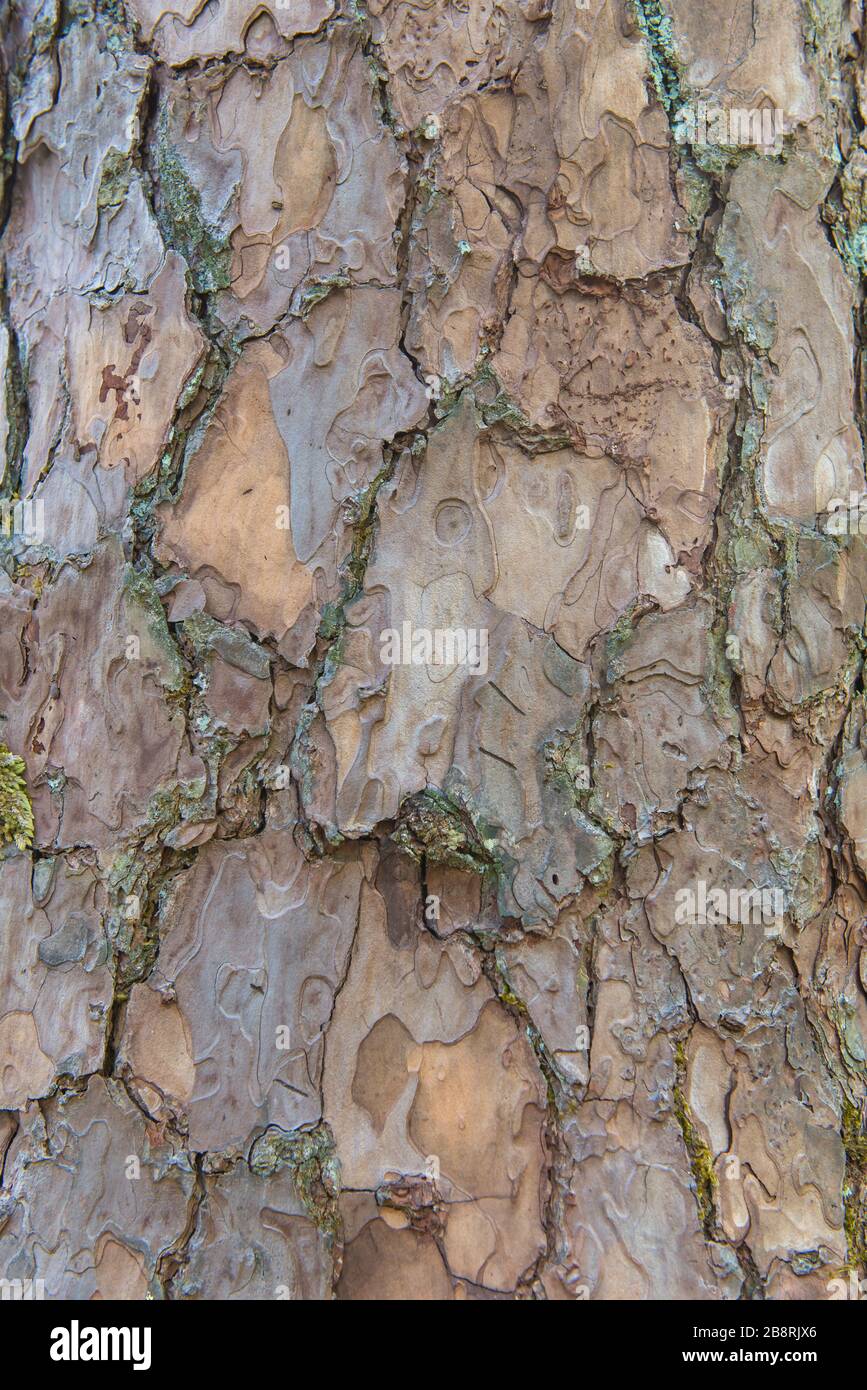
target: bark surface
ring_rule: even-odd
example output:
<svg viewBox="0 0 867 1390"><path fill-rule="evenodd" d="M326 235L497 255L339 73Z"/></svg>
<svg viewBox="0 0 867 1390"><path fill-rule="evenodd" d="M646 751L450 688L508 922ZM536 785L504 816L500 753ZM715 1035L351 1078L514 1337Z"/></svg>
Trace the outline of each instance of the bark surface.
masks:
<svg viewBox="0 0 867 1390"><path fill-rule="evenodd" d="M838 1297L867 1275L867 710L863 674L867 584L862 273L867 265L867 95L862 6L817 0L10 0L2 11L0 356L0 1280L41 1281L48 1298L790 1299Z"/></svg>

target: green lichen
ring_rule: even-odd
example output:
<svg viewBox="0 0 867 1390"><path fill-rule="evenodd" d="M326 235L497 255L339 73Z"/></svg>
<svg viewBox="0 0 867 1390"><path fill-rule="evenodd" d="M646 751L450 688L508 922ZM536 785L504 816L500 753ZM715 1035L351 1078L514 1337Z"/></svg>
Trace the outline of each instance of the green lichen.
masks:
<svg viewBox="0 0 867 1390"><path fill-rule="evenodd" d="M403 801L392 837L413 859L471 871L483 875L496 868L494 858L466 809L440 790L429 788Z"/></svg>
<svg viewBox="0 0 867 1390"><path fill-rule="evenodd" d="M579 804L585 804L591 793L590 771L584 738L578 730L559 731L546 741L543 748L545 780L574 799Z"/></svg>
<svg viewBox="0 0 867 1390"><path fill-rule="evenodd" d="M207 779L202 776L192 779L175 781L156 790L149 799L147 810L147 825L155 829L165 829L175 827L179 821L204 819L202 802L207 786Z"/></svg>
<svg viewBox="0 0 867 1390"><path fill-rule="evenodd" d="M766 289L757 290L754 282L751 262L739 240L737 222L724 218L716 242L715 251L721 267L720 282L729 323L734 332L739 335L748 346L760 352L767 352L774 344L777 334L776 306Z"/></svg>
<svg viewBox="0 0 867 1390"><path fill-rule="evenodd" d="M738 726L738 719L734 689L734 678L741 673L743 659L730 646L727 622L720 616L709 630L707 649L707 663L701 688L718 720L734 734Z"/></svg>
<svg viewBox="0 0 867 1390"><path fill-rule="evenodd" d="M258 679L267 679L270 674L270 660L268 652L242 631L229 628L204 613L197 613L184 620L181 631L193 648L199 666L211 654L218 656L228 664Z"/></svg>
<svg viewBox="0 0 867 1390"><path fill-rule="evenodd" d="M710 1237L714 1236L716 1223L715 1196L718 1181L713 1164L713 1156L707 1145L700 1137L684 1094L687 1066L685 1049L682 1041L675 1045L676 1079L673 1089L673 1107L689 1159L699 1214L705 1233Z"/></svg>
<svg viewBox="0 0 867 1390"><path fill-rule="evenodd" d="M132 984L144 980L151 974L159 952L159 924L171 915L169 905L171 896L183 881L181 870L189 866L192 856L188 851L170 852L151 835L130 845L113 857L107 875L109 908L106 919L108 932L115 963L115 1003L123 1002Z"/></svg>
<svg viewBox="0 0 867 1390"><path fill-rule="evenodd" d="M5 744L0 744L0 845L12 842L22 851L31 847L34 833L34 818L25 780L26 772L24 761L12 753Z"/></svg>
<svg viewBox="0 0 867 1390"><path fill-rule="evenodd" d="M571 1107L570 1083L557 1066L555 1058L546 1045L538 1028L534 1022L526 1001L517 994L502 955L495 947L488 948L480 940L479 945L486 952L483 963L485 974L499 1001L513 1016L530 1044L546 1084L547 1102L551 1111L560 1113Z"/></svg>
<svg viewBox="0 0 867 1390"><path fill-rule="evenodd" d="M682 194L685 208L692 228L697 231L701 228L712 201L712 187L710 181L691 155L685 151L681 155Z"/></svg>
<svg viewBox="0 0 867 1390"><path fill-rule="evenodd" d="M8 73L9 98L11 104L21 98L28 70L38 69L38 60L50 54L58 31L61 17L61 8L58 0L53 3L41 4L25 26L26 41L10 46L10 56L13 65ZM14 143L11 139L3 160L8 164L10 173L15 162Z"/></svg>
<svg viewBox="0 0 867 1390"><path fill-rule="evenodd" d="M639 620L648 610L647 604L641 600L630 605L606 635L606 678L611 684L622 675L624 670L623 657L626 648L633 637Z"/></svg>
<svg viewBox="0 0 867 1390"><path fill-rule="evenodd" d="M362 591L367 567L373 548L377 519L377 501L380 489L390 480L396 467L397 455L389 457L367 487L348 499L344 506L352 527L352 544L339 569L341 588L339 598L324 605L317 633L318 638L328 645L318 664L312 699L304 706L296 726L290 757L291 769L300 787L303 805L313 793L317 754L310 730L319 712L319 694L335 676L343 659L343 635L347 620L346 608ZM333 824L321 828L328 843L333 846L342 843L343 837ZM424 448L424 436L417 436L410 448L417 450Z"/></svg>
<svg viewBox="0 0 867 1390"><path fill-rule="evenodd" d="M821 133L824 138L826 154L833 155L838 111L841 103L840 61L841 47L844 40L845 25L841 25L841 11L838 0L801 0L805 54L808 70L815 75L818 85L820 104L828 114Z"/></svg>
<svg viewBox="0 0 867 1390"><path fill-rule="evenodd" d="M683 66L677 52L671 19L664 11L658 0L633 0L632 9L639 29L645 41L650 71L655 90L666 111L670 113L679 107L683 100Z"/></svg>
<svg viewBox="0 0 867 1390"><path fill-rule="evenodd" d="M338 1199L341 1185L340 1168L333 1137L324 1123L310 1130L292 1134L271 1127L254 1142L249 1159L249 1167L256 1176L265 1177L285 1168L290 1171L299 1197L314 1223L328 1235L334 1237L339 1227Z"/></svg>
<svg viewBox="0 0 867 1390"><path fill-rule="evenodd" d="M844 1184L844 1228L846 1236L848 1257L850 1266L860 1270L867 1268L867 1122L861 1108L844 1098L842 1113L842 1137L846 1158L846 1174Z"/></svg>
<svg viewBox="0 0 867 1390"><path fill-rule="evenodd" d="M308 317L313 308L329 296L334 290L351 287L351 280L346 272L337 272L329 276L315 279L300 291L297 314L304 320Z"/></svg>
<svg viewBox="0 0 867 1390"><path fill-rule="evenodd" d="M153 582L147 575L127 566L124 578L124 597L128 614L133 620L137 619L142 623L159 662L157 669L160 681L166 691L178 696L185 692L188 680L182 659L168 629L165 612Z"/></svg>
<svg viewBox="0 0 867 1390"><path fill-rule="evenodd" d="M189 461L200 448L219 402L227 379L239 351L232 347L225 351L212 344L203 358L184 385L176 404L174 418L167 435L165 448L156 470L139 480L134 489L130 514L137 538L146 549L154 533L154 514L158 506L166 502L175 502L180 494Z"/></svg>
<svg viewBox="0 0 867 1390"><path fill-rule="evenodd" d="M497 393L492 401L479 400L480 411L485 427L491 428L497 425L505 426L531 454L544 451L552 451L567 447L573 442L570 431L563 429L546 430L537 426L517 404L506 390L498 383ZM493 370L485 366L480 374L480 380L497 381Z"/></svg>
<svg viewBox="0 0 867 1390"><path fill-rule="evenodd" d="M471 375L456 384L446 384L435 404L436 413L440 420L452 414L459 406L465 394L469 394L484 426L489 429L501 427L517 440L525 451L532 455L564 448L575 442L569 429L543 429L530 419L502 384L487 358L487 351L483 349Z"/></svg>
<svg viewBox="0 0 867 1390"><path fill-rule="evenodd" d="M344 605L339 602L328 601L322 608L318 633L325 641L332 642L337 639L342 630L345 620Z"/></svg>
<svg viewBox="0 0 867 1390"><path fill-rule="evenodd" d="M123 0L67 0L59 7L63 26L62 32L66 32L76 21L84 25L101 21L104 28L103 38L111 36L124 39L126 48L129 46L130 25Z"/></svg>
<svg viewBox="0 0 867 1390"><path fill-rule="evenodd" d="M112 147L103 159L100 171L100 179L97 195L97 207L101 210L107 207L119 207L125 202L133 175L133 166L129 156Z"/></svg>
<svg viewBox="0 0 867 1390"><path fill-rule="evenodd" d="M668 116L676 145L680 151L680 164L688 213L693 226L698 227L710 203L711 190L709 179L721 180L728 170L752 155L751 146L728 144L710 139L696 140L692 135L688 111L694 97L688 83L685 66L678 51L672 20L658 0L632 0L632 8L638 28L645 42L649 70L654 89ZM722 108L708 104L708 112L721 112Z"/></svg>
<svg viewBox="0 0 867 1390"><path fill-rule="evenodd" d="M858 145L839 175L839 204L828 203L823 212L824 219L830 224L836 246L845 264L856 279L867 274L867 151Z"/></svg>
<svg viewBox="0 0 867 1390"><path fill-rule="evenodd" d="M188 174L168 136L165 111L159 125L156 145L157 171L155 206L160 228L169 243L183 255L189 266L194 286L201 294L227 288L231 282L232 248L218 230L208 223L203 216L201 195Z"/></svg>
<svg viewBox="0 0 867 1390"><path fill-rule="evenodd" d="M344 505L352 526L352 545L340 568L342 585L339 599L324 606L318 636L331 643L337 642L346 624L346 608L361 592L367 567L372 551L377 519L377 500L380 489L390 480L394 472L396 459L392 458L386 461L367 487L350 497ZM329 655L331 662L327 672L330 677L335 666L333 650ZM424 440L419 436L415 444L422 448Z"/></svg>
<svg viewBox="0 0 867 1390"><path fill-rule="evenodd" d="M829 1012L839 1039L844 1064L853 1075L864 1077L867 1059L857 1011L853 1003L841 994L829 1008ZM811 906L817 894L816 883L820 880L817 873L816 878L805 886L813 889L813 898L807 899ZM817 849L814 859L819 861L820 855Z"/></svg>
<svg viewBox="0 0 867 1390"><path fill-rule="evenodd" d="M13 486L20 476L29 429L29 405L26 370L19 347L19 342L9 309L7 288L4 274L0 282L0 312L7 331L7 351L5 369L5 402L7 426L5 470L0 459L0 480L6 488Z"/></svg>

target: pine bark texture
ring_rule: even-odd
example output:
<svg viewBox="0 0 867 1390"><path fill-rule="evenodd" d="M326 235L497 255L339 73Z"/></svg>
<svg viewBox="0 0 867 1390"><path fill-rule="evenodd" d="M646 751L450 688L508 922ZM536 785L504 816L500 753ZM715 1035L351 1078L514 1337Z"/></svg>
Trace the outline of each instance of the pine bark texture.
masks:
<svg viewBox="0 0 867 1390"><path fill-rule="evenodd" d="M861 274L867 263L867 96L861 6L818 0L42 0L8 0L3 10L0 643L0 1279L41 1281L50 1298L823 1299L867 1275L867 953L867 708L862 677L867 580ZM424 634L471 634L479 660L433 660ZM772 140L748 125L764 109Z"/></svg>

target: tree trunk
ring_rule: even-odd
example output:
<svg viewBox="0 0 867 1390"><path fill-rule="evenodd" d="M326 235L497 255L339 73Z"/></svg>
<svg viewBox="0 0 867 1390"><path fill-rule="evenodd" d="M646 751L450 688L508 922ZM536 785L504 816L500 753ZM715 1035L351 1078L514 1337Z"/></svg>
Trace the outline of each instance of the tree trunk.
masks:
<svg viewBox="0 0 867 1390"><path fill-rule="evenodd" d="M4 13L0 647L0 921L0 1278L56 1298L780 1299L847 1297L867 1272L867 953L867 705L863 685L867 510L861 432L867 92L859 5L671 0L285 0L11 0Z"/></svg>

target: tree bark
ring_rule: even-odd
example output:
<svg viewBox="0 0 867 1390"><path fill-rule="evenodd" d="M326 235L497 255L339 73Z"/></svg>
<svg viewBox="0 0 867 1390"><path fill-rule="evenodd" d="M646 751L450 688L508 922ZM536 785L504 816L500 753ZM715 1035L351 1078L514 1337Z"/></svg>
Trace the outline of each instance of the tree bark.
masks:
<svg viewBox="0 0 867 1390"><path fill-rule="evenodd" d="M3 14L0 494L0 921L0 1279L39 1281L48 1298L831 1299L867 1273L867 881L862 282L867 257L864 35L861 5L669 0L286 0L12 0Z"/></svg>

